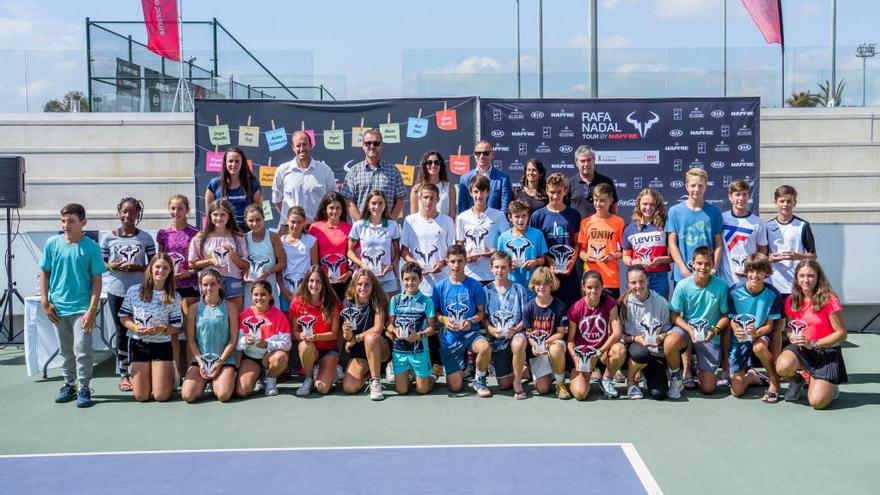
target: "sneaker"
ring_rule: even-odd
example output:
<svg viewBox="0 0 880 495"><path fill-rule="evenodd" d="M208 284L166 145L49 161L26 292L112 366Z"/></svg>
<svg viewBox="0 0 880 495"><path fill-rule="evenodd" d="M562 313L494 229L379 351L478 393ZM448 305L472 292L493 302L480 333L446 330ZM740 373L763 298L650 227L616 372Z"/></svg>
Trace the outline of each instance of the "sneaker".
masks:
<svg viewBox="0 0 880 495"><path fill-rule="evenodd" d="M600 383L605 399L615 399L618 397L618 393L614 386L613 381L609 378L603 376Z"/></svg>
<svg viewBox="0 0 880 495"><path fill-rule="evenodd" d="M72 400L76 397L77 393L76 387L72 384L64 384L60 389L54 400L57 403L64 403L68 402Z"/></svg>
<svg viewBox="0 0 880 495"><path fill-rule="evenodd" d="M630 399L641 399L644 397L642 392L638 385L633 384L628 388L627 393L627 397Z"/></svg>
<svg viewBox="0 0 880 495"><path fill-rule="evenodd" d="M432 374L434 375L435 379L436 380L437 380L442 376L443 372L443 368L442 366L438 364L434 364L432 367Z"/></svg>
<svg viewBox="0 0 880 495"><path fill-rule="evenodd" d="M555 388L556 386L556 397L562 400L567 400L571 398L571 394L564 383L556 383Z"/></svg>
<svg viewBox="0 0 880 495"><path fill-rule="evenodd" d="M384 400L384 389L379 379L370 379L369 388L370 395L370 399L374 401L379 401Z"/></svg>
<svg viewBox="0 0 880 495"><path fill-rule="evenodd" d="M267 386L262 379L258 379L255 383L254 388L254 393L258 393L265 390L266 391L266 395L269 395ZM264 379L269 381L269 378ZM277 395L277 391L276 394L272 395Z"/></svg>
<svg viewBox="0 0 880 495"><path fill-rule="evenodd" d="M480 377L475 377L472 385L474 389L479 397L486 398L491 397L492 394L487 385L487 381L485 376Z"/></svg>
<svg viewBox="0 0 880 495"><path fill-rule="evenodd" d="M81 387L77 393L76 400L76 406L80 408L86 408L95 405L91 398L91 390L87 387Z"/></svg>
<svg viewBox="0 0 880 495"><path fill-rule="evenodd" d="M838 385L835 385L834 388L833 399L831 400L835 400L839 398L840 396L840 390Z"/></svg>
<svg viewBox="0 0 880 495"><path fill-rule="evenodd" d="M385 375L386 373L386 381L390 384L396 383L395 382L395 375L393 370L393 366L391 362L389 362L386 366Z"/></svg>
<svg viewBox="0 0 880 495"><path fill-rule="evenodd" d="M496 372L494 364L490 362L487 369L487 376L496 376Z"/></svg>
<svg viewBox="0 0 880 495"><path fill-rule="evenodd" d="M474 378L475 376L475 368L474 363L467 363L465 370L463 375L466 380L470 380Z"/></svg>
<svg viewBox="0 0 880 495"><path fill-rule="evenodd" d="M788 402L793 402L799 400L801 391L805 385L805 381L801 381L797 382L792 382L784 394L784 400Z"/></svg>
<svg viewBox="0 0 880 495"><path fill-rule="evenodd" d="M684 387L683 380L679 377L675 376L670 379L670 383L669 388L667 392L667 398L672 399L680 399L682 395L682 390Z"/></svg>
<svg viewBox="0 0 880 495"><path fill-rule="evenodd" d="M277 386L277 381L275 378L271 378L267 377L264 382L265 396L275 396L279 394ZM257 383L260 383L259 379Z"/></svg>
<svg viewBox="0 0 880 495"><path fill-rule="evenodd" d="M337 365L336 370L336 379L341 381L342 380L343 380L345 374L344 371L343 367L341 365Z"/></svg>
<svg viewBox="0 0 880 495"><path fill-rule="evenodd" d="M311 393L314 382L314 378L305 378L303 384L296 390L296 395L302 397L307 396Z"/></svg>
<svg viewBox="0 0 880 495"><path fill-rule="evenodd" d="M624 375L621 371L617 371L614 375L613 380L616 383L625 383L626 379Z"/></svg>

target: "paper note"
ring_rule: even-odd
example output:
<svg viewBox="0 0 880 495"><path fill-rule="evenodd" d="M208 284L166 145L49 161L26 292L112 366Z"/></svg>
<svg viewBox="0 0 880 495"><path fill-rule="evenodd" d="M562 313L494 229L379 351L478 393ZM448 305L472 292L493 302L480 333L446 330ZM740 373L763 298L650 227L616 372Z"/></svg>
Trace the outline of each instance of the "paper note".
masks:
<svg viewBox="0 0 880 495"><path fill-rule="evenodd" d="M259 181L261 186L270 187L273 185L274 178L277 167L275 167L264 165L259 168Z"/></svg>
<svg viewBox="0 0 880 495"><path fill-rule="evenodd" d="M370 128L362 127L352 127L352 141L351 146L357 148L361 147L363 143L363 133L367 131Z"/></svg>
<svg viewBox="0 0 880 495"><path fill-rule="evenodd" d="M209 126L209 139L212 145L216 146L227 145L231 144L230 138L230 134L228 125L224 124L223 125Z"/></svg>
<svg viewBox="0 0 880 495"><path fill-rule="evenodd" d="M271 204L270 200L264 200L263 203L263 211L266 222L267 221L273 220L272 204Z"/></svg>
<svg viewBox="0 0 880 495"><path fill-rule="evenodd" d="M218 172L222 170L224 153L220 152L207 152L206 165L206 172Z"/></svg>
<svg viewBox="0 0 880 495"><path fill-rule="evenodd" d="M308 135L311 141L312 146L314 146L315 142L315 131L311 129L307 129L302 132L304 132Z"/></svg>
<svg viewBox="0 0 880 495"><path fill-rule="evenodd" d="M437 111L436 114L437 128L447 131L457 130L457 119L456 110L452 109L450 110L445 110Z"/></svg>
<svg viewBox="0 0 880 495"><path fill-rule="evenodd" d="M400 127L399 123L388 123L384 124L380 124L380 132L382 135L384 143L400 143Z"/></svg>
<svg viewBox="0 0 880 495"><path fill-rule="evenodd" d="M259 127L253 126L239 126L238 146L243 147L259 147L259 135L260 131Z"/></svg>
<svg viewBox="0 0 880 495"><path fill-rule="evenodd" d="M458 175L462 175L470 170L470 155L450 155L450 171Z"/></svg>
<svg viewBox="0 0 880 495"><path fill-rule="evenodd" d="M265 132L265 134L268 145L270 151L274 151L286 147L288 142L286 132L284 127L276 129L270 130Z"/></svg>
<svg viewBox="0 0 880 495"><path fill-rule="evenodd" d="M329 150L340 150L344 149L344 132L341 128L337 130L324 130L323 135L323 139L324 147Z"/></svg>
<svg viewBox="0 0 880 495"><path fill-rule="evenodd" d="M415 166L411 165L399 164L395 164L395 165L401 174L404 185L409 186L413 185L415 170Z"/></svg>
<svg viewBox="0 0 880 495"><path fill-rule="evenodd" d="M409 117L408 120L406 138L420 138L424 137L427 133L428 127L428 120L423 118L413 117Z"/></svg>

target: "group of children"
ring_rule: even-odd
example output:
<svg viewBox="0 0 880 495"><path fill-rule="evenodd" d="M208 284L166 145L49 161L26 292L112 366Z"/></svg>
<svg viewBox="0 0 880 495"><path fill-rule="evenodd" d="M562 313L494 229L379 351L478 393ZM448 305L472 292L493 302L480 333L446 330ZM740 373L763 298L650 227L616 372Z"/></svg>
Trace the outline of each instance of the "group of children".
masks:
<svg viewBox="0 0 880 495"><path fill-rule="evenodd" d="M304 378L295 395L328 394L339 379L343 391L352 395L366 388L374 401L385 397L380 375L387 364L397 393L429 393L444 370L449 391L460 392L473 372L472 387L481 398L493 395L486 381L492 367L500 390L512 389L514 399L526 399L525 380L532 380L535 393L585 400L595 380L606 399L620 396L614 380L624 380L627 398L643 398L641 382L653 399L679 398L686 387L713 394L719 382L728 382L733 395L742 397L748 385L767 381L763 402L778 402L781 376L791 381L785 400L795 400L809 381L808 399L813 407L826 408L847 378L839 344L847 338L840 305L817 262L809 223L793 215L797 192L785 185L775 191L778 216L767 223L748 211L749 183L735 180L728 189L732 209L724 213L703 199L708 177L702 169L691 169L686 176L687 199L665 211L663 198L653 188L640 191L631 224L613 214L613 189L602 183L591 190L596 214L585 218L565 204L569 181L557 172L546 179L547 206L532 213L525 202L513 200L505 213L488 206L489 180L478 173L467 185L474 205L453 219L437 209L439 189L424 183L416 195L420 206L401 226L388 217L387 198L378 190L370 194L360 220L348 224L344 199L334 192L326 194L311 225L302 207L289 208L283 236L266 229L262 208L253 204L244 210L248 233L241 232L230 204L221 197L208 206L206 226L200 231L187 223L188 199L175 194L167 203L173 224L153 237L136 227L144 206L134 198L123 198L118 208L120 227L102 238L100 247L83 235L85 209L73 203L60 210L63 234L48 241L43 256L43 306L59 333L65 383L55 401L90 406L91 334L99 301L102 273L109 270L108 303L117 321L117 351L121 390L132 391L137 400L169 400L175 388L175 365L183 379L179 394L187 403L197 400L208 390L221 401L248 396L260 388L269 396L278 394L277 380L298 365ZM621 295L619 260L627 270ZM783 349L783 326L789 345Z"/></svg>

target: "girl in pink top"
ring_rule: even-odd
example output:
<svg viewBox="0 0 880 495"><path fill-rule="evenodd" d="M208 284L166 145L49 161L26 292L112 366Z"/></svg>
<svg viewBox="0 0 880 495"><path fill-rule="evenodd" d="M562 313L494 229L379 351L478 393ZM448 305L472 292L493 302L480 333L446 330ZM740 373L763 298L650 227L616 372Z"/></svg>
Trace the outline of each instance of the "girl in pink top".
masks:
<svg viewBox="0 0 880 495"><path fill-rule="evenodd" d="M200 271L209 267L213 268L221 275L225 298L234 304L239 314L243 308L244 297L243 276L249 268L246 239L235 220L232 206L227 200L215 200L209 207L205 229L197 234L191 241L189 251L189 265L191 269Z"/></svg>
<svg viewBox="0 0 880 495"><path fill-rule="evenodd" d="M316 238L318 247L318 257L320 265L328 276L338 299L342 301L351 274L348 264L348 242L351 226L347 221L347 216L344 197L337 192L330 192L325 195L320 204L314 221L311 225L308 233Z"/></svg>
<svg viewBox="0 0 880 495"><path fill-rule="evenodd" d="M797 370L805 370L810 374L810 380L807 394L810 405L817 409L825 409L839 394L838 384L848 382L840 344L846 340L847 334L840 301L832 289L820 265L814 260L802 260L796 268L792 293L785 302L786 323L790 345L783 350L776 362L777 370L780 375L789 378L791 384L785 394L785 401L797 401L806 382Z"/></svg>

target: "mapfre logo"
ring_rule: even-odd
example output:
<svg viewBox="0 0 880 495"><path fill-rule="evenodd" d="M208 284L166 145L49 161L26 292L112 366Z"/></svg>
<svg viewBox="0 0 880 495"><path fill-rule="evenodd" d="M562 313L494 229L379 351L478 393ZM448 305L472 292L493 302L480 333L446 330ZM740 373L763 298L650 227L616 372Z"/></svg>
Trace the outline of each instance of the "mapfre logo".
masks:
<svg viewBox="0 0 880 495"><path fill-rule="evenodd" d="M530 116L534 119L540 119L544 118L545 114L541 111L536 110L536 111L531 112Z"/></svg>
<svg viewBox="0 0 880 495"><path fill-rule="evenodd" d="M648 119L642 120L635 117L637 112L634 111L626 116L626 121L634 126L634 127L639 133L640 137L644 138L652 126L656 123L660 121L660 117L655 112L651 111L648 112L650 116Z"/></svg>
<svg viewBox="0 0 880 495"><path fill-rule="evenodd" d="M490 134L493 137L499 138L504 136L505 134L503 130L495 129L497 130L492 130Z"/></svg>

